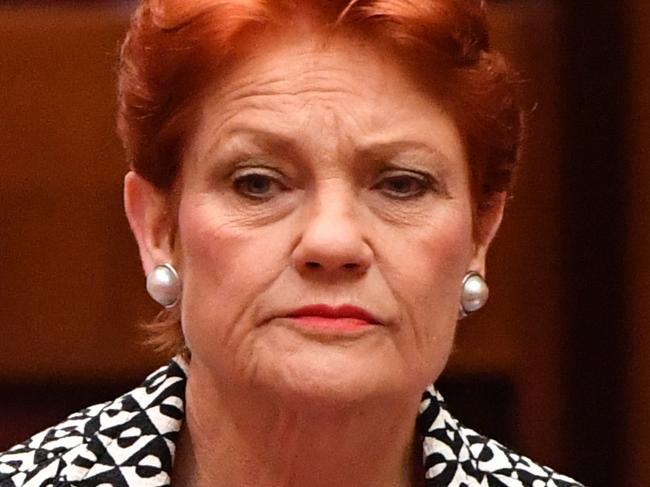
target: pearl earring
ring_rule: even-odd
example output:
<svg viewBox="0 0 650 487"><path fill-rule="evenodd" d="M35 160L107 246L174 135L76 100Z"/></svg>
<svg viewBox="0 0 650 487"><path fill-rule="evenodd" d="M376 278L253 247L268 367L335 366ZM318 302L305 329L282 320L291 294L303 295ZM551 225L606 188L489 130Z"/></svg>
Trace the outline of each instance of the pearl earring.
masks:
<svg viewBox="0 0 650 487"><path fill-rule="evenodd" d="M177 305L180 299L181 291L181 280L175 268L170 264L163 264L155 267L153 271L147 275L146 282L146 288L150 296L157 302L164 307L169 309Z"/></svg>
<svg viewBox="0 0 650 487"><path fill-rule="evenodd" d="M464 278L462 284L461 302L459 314L460 319L464 318L483 307L486 303L489 297L489 289L485 280L479 273L471 271L467 273Z"/></svg>

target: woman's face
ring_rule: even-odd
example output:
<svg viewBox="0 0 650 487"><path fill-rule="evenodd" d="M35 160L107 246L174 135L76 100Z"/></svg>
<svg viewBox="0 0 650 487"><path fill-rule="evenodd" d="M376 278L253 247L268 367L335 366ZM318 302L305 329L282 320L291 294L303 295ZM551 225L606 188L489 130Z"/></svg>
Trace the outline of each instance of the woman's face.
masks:
<svg viewBox="0 0 650 487"><path fill-rule="evenodd" d="M418 395L442 371L452 345L463 276L469 270L483 270L482 250L474 244L468 168L460 135L452 119L433 98L421 92L387 54L348 40L273 43L233 71L203 103L200 124L183 163L176 246L169 260L178 267L183 280L182 321L194 368L200 369L220 387L252 388L294 401L347 402L405 392Z"/></svg>

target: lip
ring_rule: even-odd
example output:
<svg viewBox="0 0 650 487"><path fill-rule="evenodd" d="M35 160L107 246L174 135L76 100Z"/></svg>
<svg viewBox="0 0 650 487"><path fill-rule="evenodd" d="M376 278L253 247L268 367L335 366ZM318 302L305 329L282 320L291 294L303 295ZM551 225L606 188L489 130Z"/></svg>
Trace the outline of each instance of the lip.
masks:
<svg viewBox="0 0 650 487"><path fill-rule="evenodd" d="M317 304L299 308L287 314L287 318L291 318L302 325L317 328L346 331L344 330L356 330L362 328L381 324L378 319L369 312L359 307L351 305L343 305L335 307L323 304Z"/></svg>

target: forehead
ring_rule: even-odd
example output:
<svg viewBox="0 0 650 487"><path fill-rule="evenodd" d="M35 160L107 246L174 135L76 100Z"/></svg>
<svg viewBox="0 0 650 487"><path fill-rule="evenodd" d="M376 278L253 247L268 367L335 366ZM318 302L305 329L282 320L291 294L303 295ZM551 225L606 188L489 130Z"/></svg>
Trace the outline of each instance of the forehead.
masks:
<svg viewBox="0 0 650 487"><path fill-rule="evenodd" d="M461 138L453 119L433 95L423 91L394 56L361 40L343 36L329 37L309 36L296 39L272 37L258 41L259 47L252 50L209 91L201 106L201 118L196 143L201 144L212 143L243 127L266 132L271 131L285 137L301 137L305 144L316 139L334 141L338 144L365 145L409 139L431 145L450 159L464 159Z"/></svg>

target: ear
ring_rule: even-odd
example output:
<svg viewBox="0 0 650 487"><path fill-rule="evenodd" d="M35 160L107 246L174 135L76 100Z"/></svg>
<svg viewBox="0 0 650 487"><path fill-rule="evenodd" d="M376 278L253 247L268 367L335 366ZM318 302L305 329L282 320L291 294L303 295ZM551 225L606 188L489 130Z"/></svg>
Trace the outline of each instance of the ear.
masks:
<svg viewBox="0 0 650 487"><path fill-rule="evenodd" d="M135 172L131 171L125 176L124 187L124 202L126 214L132 231L138 244L140 256L145 275L149 274L156 265L173 262L172 235L172 223L169 217L169 205L168 196L162 193L149 182Z"/></svg>
<svg viewBox="0 0 650 487"><path fill-rule="evenodd" d="M507 193L503 192L494 195L489 202L478 209L475 214L475 250L468 271L474 271L479 273L484 277L486 274L486 258L488 249L496 234L500 226L503 216L506 201Z"/></svg>

